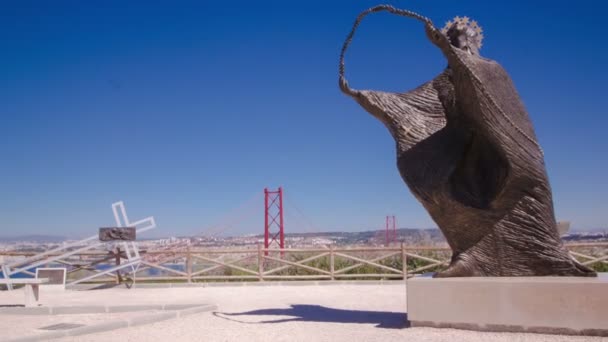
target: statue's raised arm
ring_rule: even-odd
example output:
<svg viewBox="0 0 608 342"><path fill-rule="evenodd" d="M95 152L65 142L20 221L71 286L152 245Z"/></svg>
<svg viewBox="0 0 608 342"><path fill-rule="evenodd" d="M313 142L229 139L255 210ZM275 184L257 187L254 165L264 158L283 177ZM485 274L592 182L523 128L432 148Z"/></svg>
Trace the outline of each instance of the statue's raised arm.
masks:
<svg viewBox="0 0 608 342"><path fill-rule="evenodd" d="M448 269L436 275L442 277L465 276L519 276L552 275L595 276L594 272L574 260L563 245L556 227L551 191L544 163L544 157L526 110L507 72L497 62L479 56L483 35L478 24L466 17L458 17L447 23L443 30L438 30L429 19L413 12L397 9L387 4L365 10L358 18L344 44L340 59L339 84L342 91L353 98L368 112L385 124L396 141L398 167L402 177L414 195L422 204L442 231L453 251L452 261ZM436 78L409 92L403 94L351 89L345 77L344 55L361 21L367 14L383 11L416 19L423 22L427 37L439 48L447 60L449 66Z"/></svg>
<svg viewBox="0 0 608 342"><path fill-rule="evenodd" d="M432 134L445 126L445 114L433 82L428 82L408 93L395 93L367 90L359 91L348 88L347 84L343 91L354 99L367 111L383 123L391 133L399 146L398 149L405 150L430 136Z"/></svg>
<svg viewBox="0 0 608 342"><path fill-rule="evenodd" d="M340 89L355 100L367 111L383 123L394 137L398 145L398 149L406 149L425 139L433 133L445 126L445 112L438 95L438 82L447 82L447 77L442 74L435 80L426 83L408 93L395 93L366 90L361 91L350 88L345 76L345 54L354 36L356 30L364 17L372 12L387 11L400 15L416 18L423 21L428 21L428 19L409 11L400 10L388 5L380 5L362 12L357 18L349 35L344 43L340 57L339 80Z"/></svg>

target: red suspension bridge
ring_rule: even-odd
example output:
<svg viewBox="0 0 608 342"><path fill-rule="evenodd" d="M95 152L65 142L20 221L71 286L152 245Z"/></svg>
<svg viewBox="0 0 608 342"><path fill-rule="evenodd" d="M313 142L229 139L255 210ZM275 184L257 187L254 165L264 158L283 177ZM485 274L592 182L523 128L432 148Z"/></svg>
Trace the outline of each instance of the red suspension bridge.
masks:
<svg viewBox="0 0 608 342"><path fill-rule="evenodd" d="M286 196L284 189L280 187L275 190L265 188L262 193L257 193L239 206L231 211L216 223L194 236L196 237L213 238L221 235L238 234L242 235L251 234L255 236L263 234L263 245L266 250L273 249L285 249L286 222L289 221L290 231L300 233L317 233L322 232L298 207L290 197ZM385 240L385 246L398 243L398 237L396 219L394 215L386 216L384 228L385 232L385 239L378 237L378 241ZM190 245L190 240L179 240L154 249L153 251L172 250ZM263 213L263 228L261 222L260 213ZM251 222L259 222L252 227ZM153 253L149 253L149 258L152 258Z"/></svg>

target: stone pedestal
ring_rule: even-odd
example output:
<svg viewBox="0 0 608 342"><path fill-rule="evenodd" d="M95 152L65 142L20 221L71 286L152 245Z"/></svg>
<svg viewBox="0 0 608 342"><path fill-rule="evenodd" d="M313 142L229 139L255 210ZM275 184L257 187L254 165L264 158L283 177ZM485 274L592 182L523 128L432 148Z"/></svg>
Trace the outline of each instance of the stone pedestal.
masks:
<svg viewBox="0 0 608 342"><path fill-rule="evenodd" d="M456 328L487 331L529 332L578 335L595 335L608 336L608 277L593 278L559 277L443 278L417 277L407 280L407 306L408 318L412 326L422 326Z"/></svg>

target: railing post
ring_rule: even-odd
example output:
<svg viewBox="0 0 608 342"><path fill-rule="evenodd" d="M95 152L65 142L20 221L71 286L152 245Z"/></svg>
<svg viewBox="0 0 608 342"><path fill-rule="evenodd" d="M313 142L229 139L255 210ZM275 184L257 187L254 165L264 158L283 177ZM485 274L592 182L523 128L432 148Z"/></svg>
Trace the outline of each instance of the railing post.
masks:
<svg viewBox="0 0 608 342"><path fill-rule="evenodd" d="M335 280L335 263L334 246L332 243L330 246L330 269L331 279L332 281Z"/></svg>
<svg viewBox="0 0 608 342"><path fill-rule="evenodd" d="M264 267L264 256L261 244L258 243L258 275L259 281L264 281L263 277Z"/></svg>
<svg viewBox="0 0 608 342"><path fill-rule="evenodd" d="M189 245L187 246L186 263L187 281L188 283L192 283L192 262L191 249Z"/></svg>
<svg viewBox="0 0 608 342"><path fill-rule="evenodd" d="M402 264L403 281L407 280L408 271L407 270L407 256L405 246L405 245L402 241L401 246Z"/></svg>

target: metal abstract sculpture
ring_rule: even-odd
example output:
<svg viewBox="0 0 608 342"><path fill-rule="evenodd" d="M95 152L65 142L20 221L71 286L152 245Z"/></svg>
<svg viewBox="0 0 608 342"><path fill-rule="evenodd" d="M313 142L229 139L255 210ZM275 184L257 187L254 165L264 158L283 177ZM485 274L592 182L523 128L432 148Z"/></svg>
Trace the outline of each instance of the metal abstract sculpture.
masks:
<svg viewBox="0 0 608 342"><path fill-rule="evenodd" d="M507 72L497 63L479 55L483 36L482 31L475 21L458 17L447 23L443 30L436 29L429 19L413 12L394 8L388 5L379 5L360 13L344 44L340 59L339 82L342 91L357 101L362 107L385 125L396 141L398 169L404 181L442 231L453 251L452 261L447 270L435 274L438 277L487 276L594 276L595 272L578 263L564 247L557 231L550 187L544 163L544 156L526 111ZM344 76L344 55L361 20L370 13L384 11L416 19L423 22L427 36L433 44L439 48L447 60L449 66L434 79L407 93L394 93L351 89Z"/></svg>

